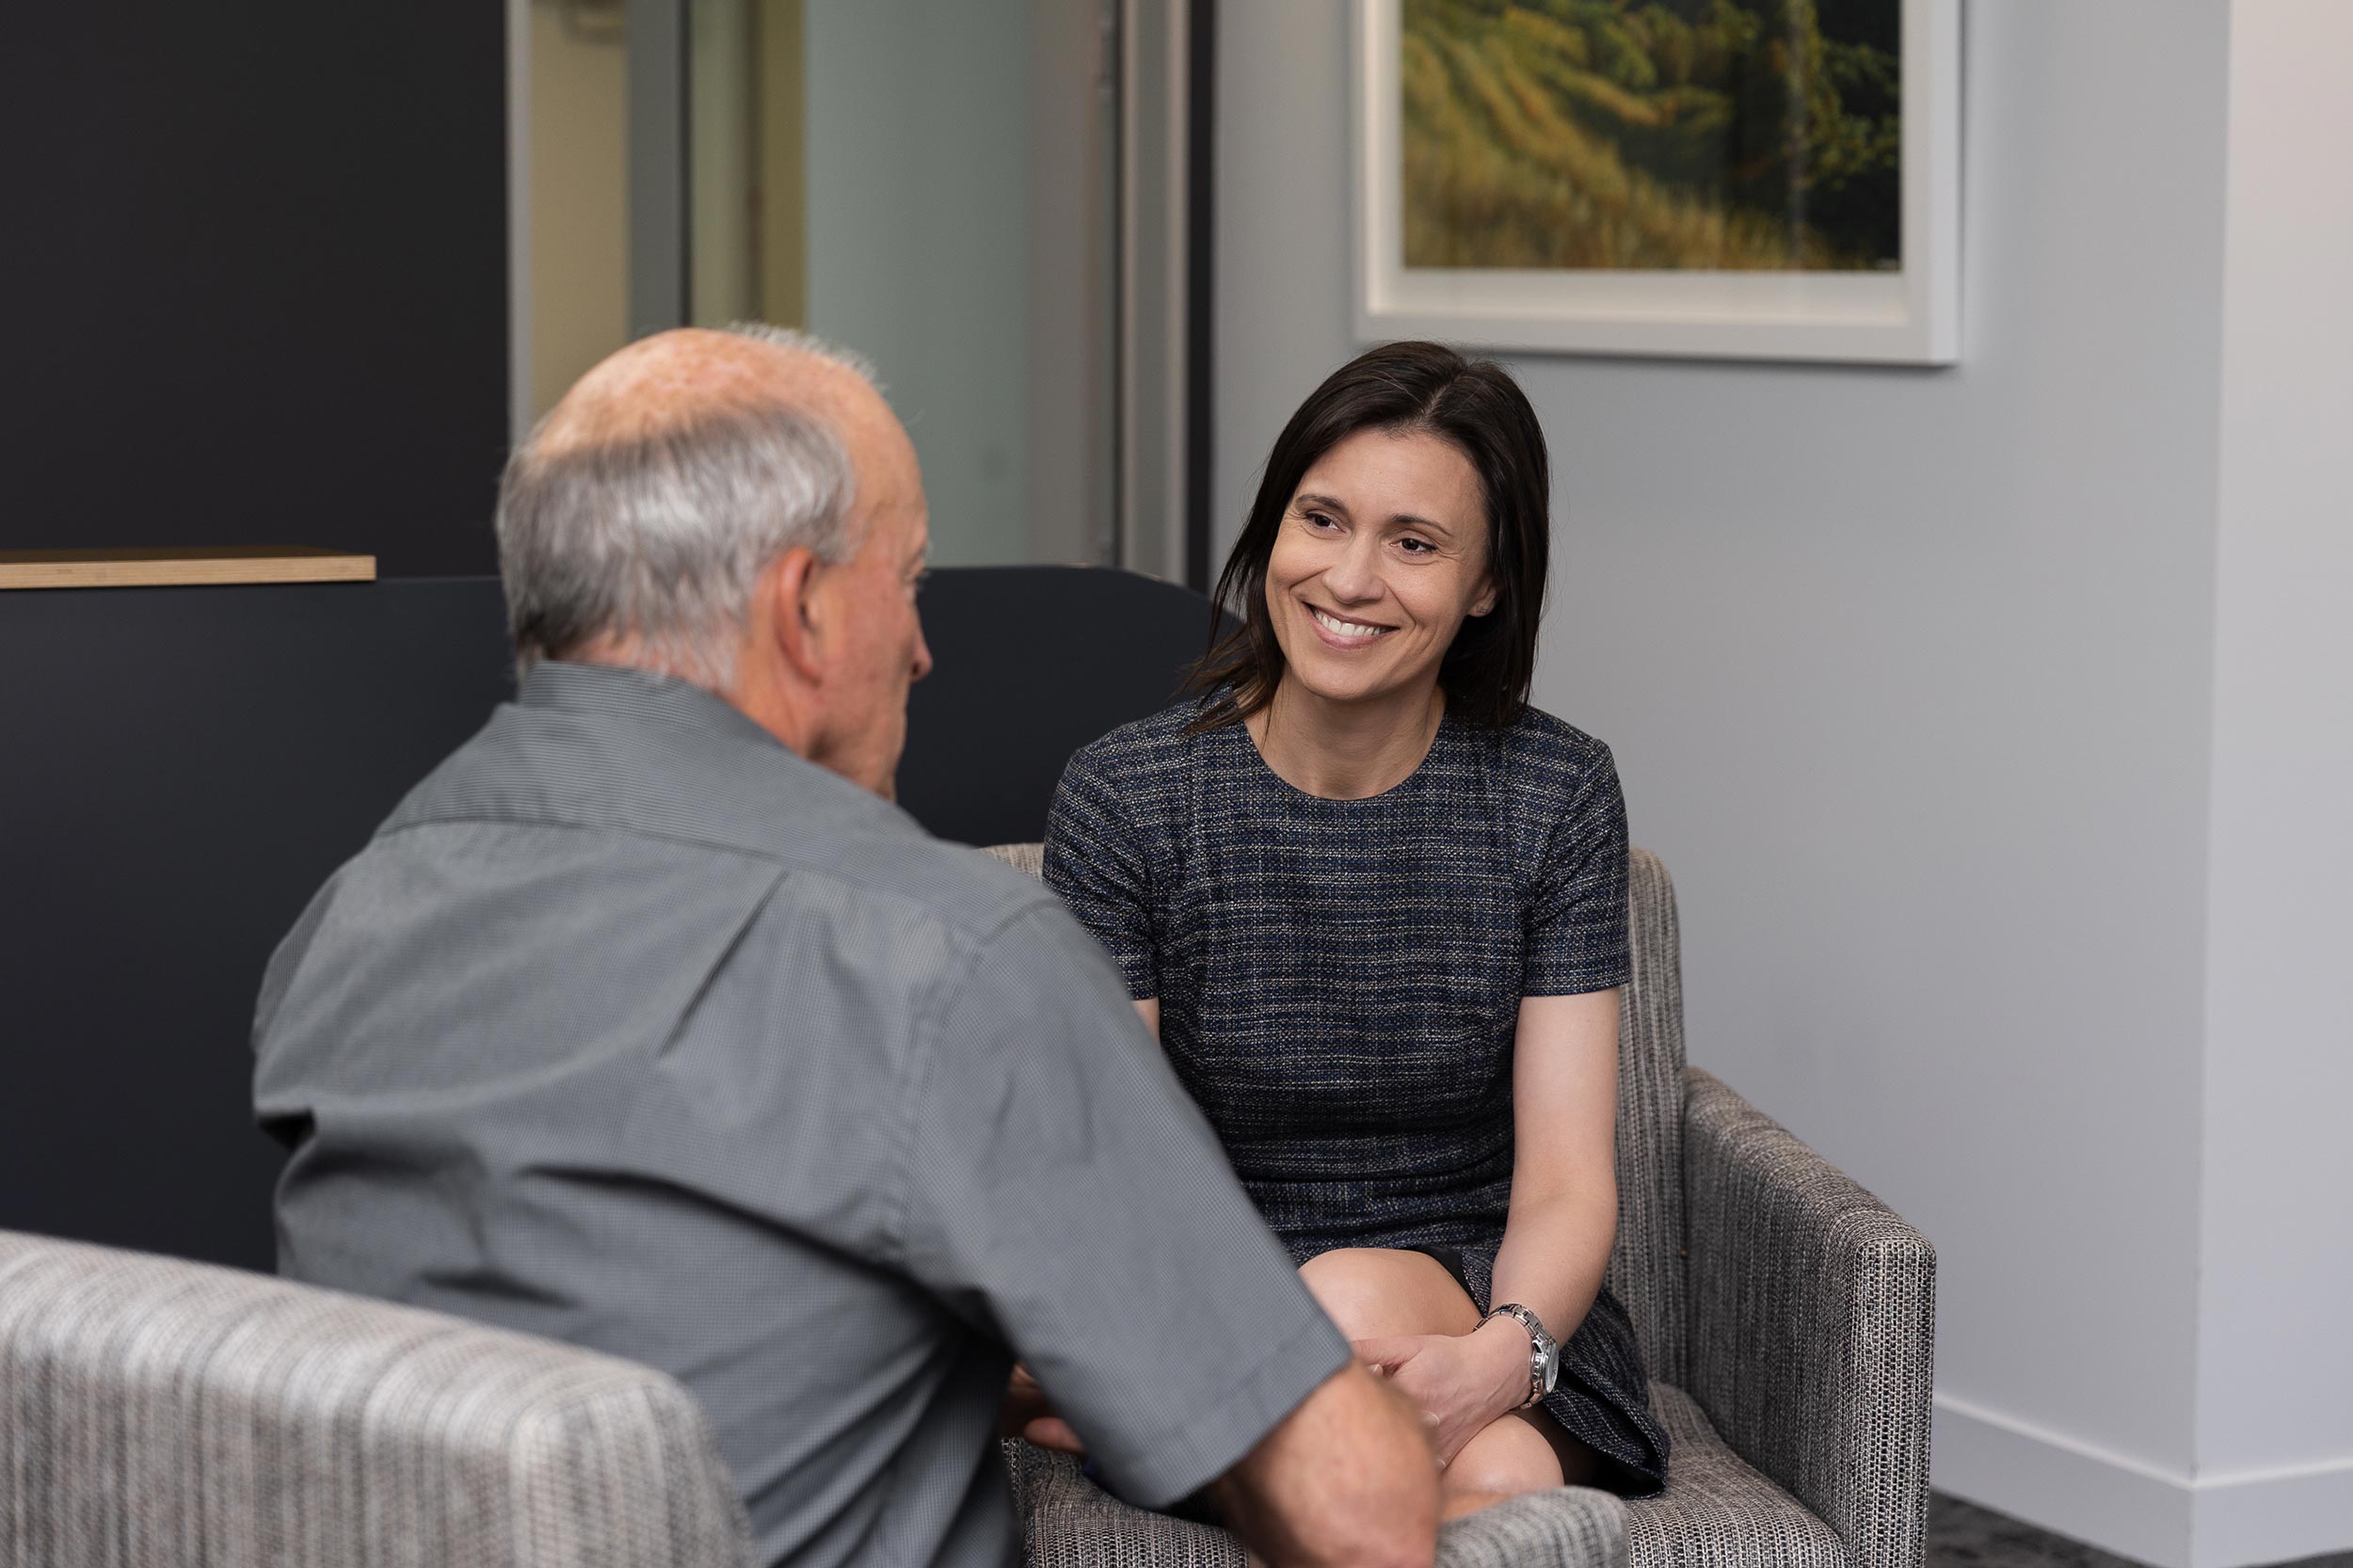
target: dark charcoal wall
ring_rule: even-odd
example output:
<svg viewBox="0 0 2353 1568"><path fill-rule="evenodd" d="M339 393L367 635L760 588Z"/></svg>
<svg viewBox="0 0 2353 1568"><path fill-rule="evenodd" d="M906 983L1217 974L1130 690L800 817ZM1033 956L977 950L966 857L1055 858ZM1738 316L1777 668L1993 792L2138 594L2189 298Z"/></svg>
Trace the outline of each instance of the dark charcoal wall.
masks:
<svg viewBox="0 0 2353 1568"><path fill-rule="evenodd" d="M152 544L306 543L375 552L385 575L475 574L495 569L488 522L507 432L503 8L485 0L416 0L397 7L300 0L112 0L8 6L0 24L0 292L9 320L0 360L0 549Z"/></svg>
<svg viewBox="0 0 2353 1568"><path fill-rule="evenodd" d="M248 1031L259 978L271 950L332 868L357 850L409 785L474 729L512 686L496 579L370 584L0 593L0 1224L267 1270L274 1261L267 1205L277 1153L251 1127Z"/></svg>
<svg viewBox="0 0 2353 1568"><path fill-rule="evenodd" d="M423 775L478 728L511 689L498 582L494 578L284 587L0 592L0 1228L37 1230L266 1270L274 1262L268 1208L278 1152L251 1125L248 1025L265 960L313 892ZM933 831L976 843L1037 839L1061 766L1079 744L1161 705L1206 632L1208 602L1188 591L1122 573L1061 567L941 570L925 592L923 616L939 669L914 691L900 798Z"/></svg>

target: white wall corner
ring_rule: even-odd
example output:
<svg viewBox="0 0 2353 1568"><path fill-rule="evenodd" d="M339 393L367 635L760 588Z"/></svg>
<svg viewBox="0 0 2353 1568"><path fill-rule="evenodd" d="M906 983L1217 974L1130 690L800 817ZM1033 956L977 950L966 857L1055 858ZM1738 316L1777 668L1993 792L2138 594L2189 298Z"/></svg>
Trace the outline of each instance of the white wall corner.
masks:
<svg viewBox="0 0 2353 1568"><path fill-rule="evenodd" d="M2221 1568L2193 1558L2196 1489L2187 1475L1938 1392L1933 1402L1933 1486L2037 1526L2162 1568Z"/></svg>
<svg viewBox="0 0 2353 1568"><path fill-rule="evenodd" d="M2353 1519L2353 1456L2299 1465L2202 1475L2196 1480L2190 1568L2247 1568L2252 1564L2278 1563L2343 1549Z"/></svg>
<svg viewBox="0 0 2353 1568"><path fill-rule="evenodd" d="M2353 1146L2344 1136L2342 1107L2353 1094L2353 1026L2341 979L2353 941L2353 478L2344 462L2345 431L2353 424L2353 177L2343 161L2353 115L2338 78L2353 43L2353 8L2332 0L2234 0L2231 7L2209 834L2207 968L2201 1180L2193 1568L2231 1568L2353 1548L2353 1359L2345 1354L2344 1325L2353 1319Z"/></svg>
<svg viewBox="0 0 2353 1568"><path fill-rule="evenodd" d="M2292 1465L2186 1474L1939 1392L1933 1400L1933 1486L2036 1526L2161 1568L2245 1568L2288 1561L2343 1549L2353 1514L2353 1456Z"/></svg>

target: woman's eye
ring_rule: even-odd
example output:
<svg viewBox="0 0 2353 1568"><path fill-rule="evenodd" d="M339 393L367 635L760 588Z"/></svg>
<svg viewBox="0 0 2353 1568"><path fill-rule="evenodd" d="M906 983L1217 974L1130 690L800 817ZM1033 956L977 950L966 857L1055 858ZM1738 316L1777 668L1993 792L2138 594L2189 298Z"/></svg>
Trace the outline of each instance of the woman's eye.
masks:
<svg viewBox="0 0 2353 1568"><path fill-rule="evenodd" d="M1312 528L1328 529L1337 527L1337 522L1327 515L1318 512L1309 512L1305 514L1305 520Z"/></svg>
<svg viewBox="0 0 2353 1568"><path fill-rule="evenodd" d="M1434 553L1435 546L1427 541L1413 537L1408 537L1400 541L1406 554L1418 554Z"/></svg>

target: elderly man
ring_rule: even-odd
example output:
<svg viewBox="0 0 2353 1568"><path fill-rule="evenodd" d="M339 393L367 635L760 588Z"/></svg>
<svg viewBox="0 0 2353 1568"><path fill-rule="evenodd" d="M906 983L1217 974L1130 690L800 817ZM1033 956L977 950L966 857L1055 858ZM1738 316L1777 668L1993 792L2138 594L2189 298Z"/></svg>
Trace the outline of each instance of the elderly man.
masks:
<svg viewBox="0 0 2353 1568"><path fill-rule="evenodd" d="M1094 943L1030 880L930 838L888 801L909 687L931 664L914 606L928 522L913 449L857 365L792 333L677 331L638 343L589 372L513 457L497 520L521 692L423 783L313 901L271 963L256 1017L258 1113L292 1150L276 1207L281 1270L291 1276L476 1318L647 1361L682 1379L710 1413L767 1562L979 1565L1009 1561L1016 1540L993 1435L1015 1354L1060 1413L1031 1422L1039 1436L1073 1431L1127 1496L1162 1505L1206 1485L1266 1562L1427 1563L1437 1505L1432 1454L1405 1410L1352 1356L1257 1217Z"/></svg>

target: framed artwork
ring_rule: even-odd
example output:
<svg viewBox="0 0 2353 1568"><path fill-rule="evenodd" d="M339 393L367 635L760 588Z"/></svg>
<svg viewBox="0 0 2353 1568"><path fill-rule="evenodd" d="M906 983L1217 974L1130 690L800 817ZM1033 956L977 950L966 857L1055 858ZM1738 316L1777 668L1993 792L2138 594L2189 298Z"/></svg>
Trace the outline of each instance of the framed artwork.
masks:
<svg viewBox="0 0 2353 1568"><path fill-rule="evenodd" d="M1497 348L1594 354L1950 364L1958 355L1960 0L1356 0L1356 332L1367 341L1426 336Z"/></svg>

